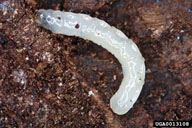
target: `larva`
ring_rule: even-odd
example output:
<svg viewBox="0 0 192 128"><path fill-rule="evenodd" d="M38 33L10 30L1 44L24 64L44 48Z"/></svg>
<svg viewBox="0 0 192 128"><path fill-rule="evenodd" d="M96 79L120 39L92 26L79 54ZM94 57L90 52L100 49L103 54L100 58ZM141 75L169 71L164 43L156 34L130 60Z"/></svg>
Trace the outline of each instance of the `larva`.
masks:
<svg viewBox="0 0 192 128"><path fill-rule="evenodd" d="M145 75L145 68L144 59L135 43L131 40L122 32L114 27L111 26L107 23L105 21L90 17L89 15L84 14L80 14L69 12L48 10L41 9L37 11L37 15L36 22L40 24L43 27L53 32L54 33L80 37L86 40L86 39L91 41L101 46L106 49L114 55L119 61L122 67L124 77L118 90L112 97L110 100L110 106L114 113L119 114L117 115L122 115L128 112L136 101L142 89L144 83Z"/></svg>

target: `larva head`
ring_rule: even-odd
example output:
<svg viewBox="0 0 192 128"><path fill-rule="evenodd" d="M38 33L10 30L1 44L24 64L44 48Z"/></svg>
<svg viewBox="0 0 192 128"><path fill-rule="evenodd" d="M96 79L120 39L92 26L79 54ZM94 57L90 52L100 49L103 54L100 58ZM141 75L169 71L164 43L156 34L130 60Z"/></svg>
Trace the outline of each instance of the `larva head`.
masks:
<svg viewBox="0 0 192 128"><path fill-rule="evenodd" d="M49 30L50 30L50 25L54 23L54 19L52 17L52 11L51 10L47 10L42 9L38 10L35 17L35 21L45 28Z"/></svg>

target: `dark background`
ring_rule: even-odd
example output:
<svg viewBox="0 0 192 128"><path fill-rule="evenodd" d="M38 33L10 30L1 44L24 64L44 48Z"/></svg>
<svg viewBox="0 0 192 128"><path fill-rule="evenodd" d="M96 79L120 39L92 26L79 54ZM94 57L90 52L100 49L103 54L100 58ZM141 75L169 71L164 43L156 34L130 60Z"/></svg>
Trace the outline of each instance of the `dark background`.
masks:
<svg viewBox="0 0 192 128"><path fill-rule="evenodd" d="M0 128L26 128L30 127L39 128L52 128L89 127L131 127L135 128L146 127L152 127L154 120L190 120L192 117L192 0L43 0L0 0ZM117 59L106 50L97 45L79 38L53 34L37 25L34 20L35 11L41 8L85 13L103 20L121 30L136 43L145 59L146 67L146 80L139 98L133 107L127 114L120 116L113 113L109 106L109 101L112 95L117 91L122 79L122 69ZM92 91L98 98L88 95Z"/></svg>

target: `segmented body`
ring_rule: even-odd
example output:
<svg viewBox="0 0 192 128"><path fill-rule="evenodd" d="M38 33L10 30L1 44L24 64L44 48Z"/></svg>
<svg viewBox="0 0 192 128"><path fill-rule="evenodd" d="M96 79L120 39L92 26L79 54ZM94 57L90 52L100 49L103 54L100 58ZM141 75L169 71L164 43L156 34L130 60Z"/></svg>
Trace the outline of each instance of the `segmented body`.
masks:
<svg viewBox="0 0 192 128"><path fill-rule="evenodd" d="M54 33L80 37L91 41L101 46L106 49L110 52L118 59L122 66L123 72L124 77L118 90L112 97L110 100L110 106L114 113L121 115L127 113L136 101L142 89L144 83L145 75L145 68L144 59L135 43L131 40L123 33L119 30L111 26L107 23L105 21L90 17L89 15L83 14L79 14L75 13L41 9L38 11L37 18L37 22L42 26L47 29Z"/></svg>

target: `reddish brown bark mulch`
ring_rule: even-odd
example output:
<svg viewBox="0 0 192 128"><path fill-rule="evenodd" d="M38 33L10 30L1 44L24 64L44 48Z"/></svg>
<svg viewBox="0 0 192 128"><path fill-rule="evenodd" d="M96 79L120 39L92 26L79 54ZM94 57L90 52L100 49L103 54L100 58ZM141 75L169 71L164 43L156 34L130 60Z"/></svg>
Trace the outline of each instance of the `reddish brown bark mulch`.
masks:
<svg viewBox="0 0 192 128"><path fill-rule="evenodd" d="M192 16L192 1L177 0L173 1L162 0L158 1L154 0L104 0L100 1L96 0L47 0L43 1L37 0L0 0L0 128L26 128L30 127L39 128L43 127L52 128L67 127L65 128L76 127L152 127L154 120L190 120L192 117ZM103 48L92 43L76 37L70 37L62 35L56 35L38 26L34 21L35 11L41 8L63 10L77 12L82 12L101 19L105 21L121 30L138 45L146 61L146 81L139 98L133 107L127 114L120 116L113 113L109 106L109 101L112 95L117 91L122 79L122 70L120 65L116 58ZM89 95L92 91L96 96Z"/></svg>

